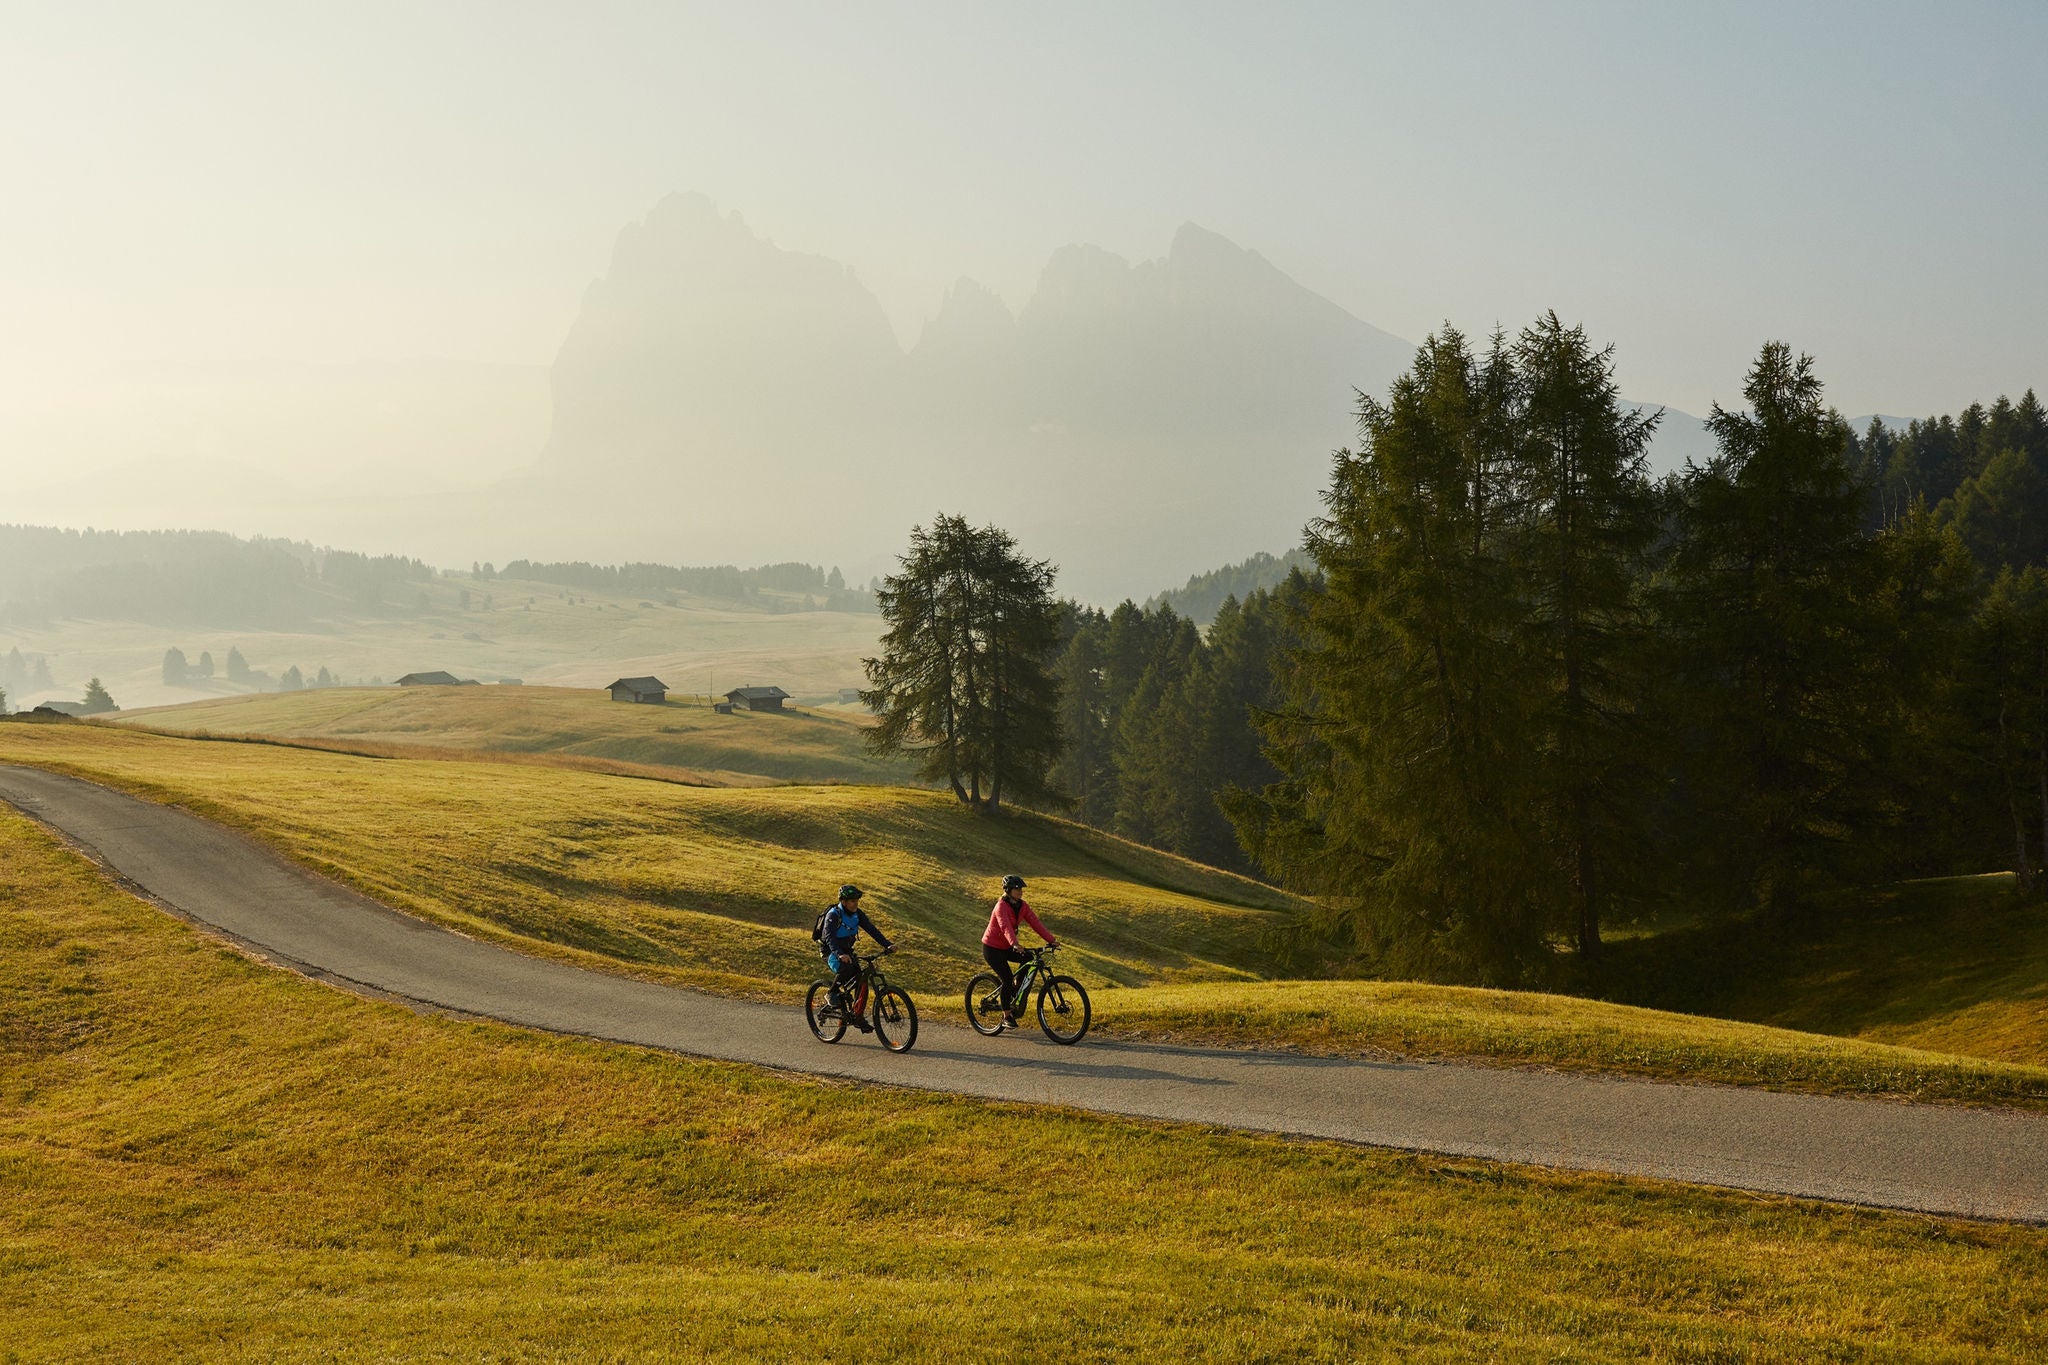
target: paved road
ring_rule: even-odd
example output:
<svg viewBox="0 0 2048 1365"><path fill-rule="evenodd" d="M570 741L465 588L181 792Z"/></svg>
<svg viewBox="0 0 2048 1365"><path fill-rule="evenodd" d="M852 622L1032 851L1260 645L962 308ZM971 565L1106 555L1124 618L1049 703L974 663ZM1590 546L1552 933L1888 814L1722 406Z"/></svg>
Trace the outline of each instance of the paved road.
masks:
<svg viewBox="0 0 2048 1365"><path fill-rule="evenodd" d="M526 956L407 917L296 866L247 838L185 812L35 769L0 766L0 796L81 845L113 871L178 911L315 977L511 1023L776 1068L1119 1114L1344 1140L1396 1148L1644 1176L1936 1213L2048 1223L2048 1114L1866 1101L1462 1065L1339 1059L1096 1041L1061 1049L1033 1032L988 1039L932 1019L958 1009L951 999L925 998L926 1026L913 1053L895 1057L858 1034L831 1048L812 1040L797 1010L673 989Z"/></svg>

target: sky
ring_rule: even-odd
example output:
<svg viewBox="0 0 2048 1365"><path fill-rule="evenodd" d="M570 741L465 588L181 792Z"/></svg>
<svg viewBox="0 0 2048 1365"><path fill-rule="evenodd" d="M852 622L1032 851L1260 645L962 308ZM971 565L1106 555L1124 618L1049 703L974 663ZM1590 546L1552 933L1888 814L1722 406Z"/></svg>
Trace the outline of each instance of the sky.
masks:
<svg viewBox="0 0 2048 1365"><path fill-rule="evenodd" d="M1224 234L1375 326L1414 340L1445 319L1474 332L1553 309L1615 345L1624 392L1693 412L1737 400L1743 368L1766 338L1810 352L1842 411L1926 414L2048 382L2048 178L2039 174L2048 127L2048 7L2037 4L774 4L0 4L0 475L29 509L134 525L159 504L194 525L206 511L175 502L188 467L232 468L291 497L342 496L359 469L436 466L428 482L473 483L532 461L547 433L545 372L620 229L674 190L700 190L780 245L849 262L909 345L955 279L974 277L1019 306L1054 248L1084 240L1137 260L1158 256L1187 219Z"/></svg>

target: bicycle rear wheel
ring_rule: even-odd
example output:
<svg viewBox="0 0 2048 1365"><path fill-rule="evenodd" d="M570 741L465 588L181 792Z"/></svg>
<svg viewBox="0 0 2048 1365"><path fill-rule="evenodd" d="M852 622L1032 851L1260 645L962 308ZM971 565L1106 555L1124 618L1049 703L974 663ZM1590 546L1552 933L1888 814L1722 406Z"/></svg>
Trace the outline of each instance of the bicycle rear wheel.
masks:
<svg viewBox="0 0 2048 1365"><path fill-rule="evenodd" d="M976 1032L985 1036L996 1036L1004 1028L1000 982L992 972L983 972L974 976L968 984L965 994L965 1007L968 1020Z"/></svg>
<svg viewBox="0 0 2048 1365"><path fill-rule="evenodd" d="M917 1012L911 998L900 988L891 987L881 993L876 1001L872 1018L878 1036L887 1049L895 1053L907 1052L915 1042L918 1030Z"/></svg>
<svg viewBox="0 0 2048 1365"><path fill-rule="evenodd" d="M1076 979L1065 976L1050 977L1038 994L1036 1009L1041 1028L1050 1039L1062 1045L1070 1045L1079 1041L1088 1030L1092 1017L1092 1008L1086 991Z"/></svg>
<svg viewBox="0 0 2048 1365"><path fill-rule="evenodd" d="M820 978L810 986L805 1003L805 1016L809 1028L819 1040L828 1043L836 1043L845 1034L847 1023L843 1014L830 1008L829 1002L833 981L829 978Z"/></svg>

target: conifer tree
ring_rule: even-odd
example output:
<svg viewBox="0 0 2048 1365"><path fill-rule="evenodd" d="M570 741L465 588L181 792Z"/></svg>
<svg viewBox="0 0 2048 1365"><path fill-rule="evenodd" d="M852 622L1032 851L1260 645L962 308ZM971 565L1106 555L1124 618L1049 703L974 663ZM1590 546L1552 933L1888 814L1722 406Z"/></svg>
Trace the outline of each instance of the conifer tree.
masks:
<svg viewBox="0 0 2048 1365"><path fill-rule="evenodd" d="M1108 616L1098 609L1066 605L1066 642L1055 671L1060 690L1060 728L1065 747L1053 774L1053 785L1069 797L1075 818L1097 827L1107 827L1114 814L1116 793L1111 719L1105 700L1104 655L1109 631Z"/></svg>
<svg viewBox="0 0 2048 1365"><path fill-rule="evenodd" d="M1642 555L1654 530L1653 501L1645 470L1646 450L1659 416L1623 409L1613 377L1612 348L1595 350L1581 328L1565 328L1553 311L1521 333L1512 350L1512 368L1495 359L1488 373L1512 377L1513 488L1517 505L1509 550L1529 606L1520 624L1524 661L1538 672L1533 700L1543 763L1535 793L1550 857L1562 880L1549 895L1584 959L1597 955L1605 909L1617 888L1647 864L1640 817L1651 789L1644 728L1636 718L1643 695L1645 625L1637 587Z"/></svg>
<svg viewBox="0 0 2048 1365"><path fill-rule="evenodd" d="M1790 914L1813 879L1845 864L1870 786L1873 730L1863 667L1873 626L1862 600L1874 570L1870 545L1861 534L1862 495L1846 463L1847 427L1823 402L1811 359L1773 341L1763 347L1744 384L1749 411L1713 409L1708 424L1720 448L1713 461L1686 474L1677 548L1662 606L1672 627L1672 667L1681 675L1692 741L1688 769L1699 797L1697 836L1689 843L1698 887L1728 889L1738 907L1755 904L1780 917Z"/></svg>
<svg viewBox="0 0 2048 1365"><path fill-rule="evenodd" d="M863 661L870 684L861 699L882 718L866 738L873 753L917 752L922 777L945 778L958 799L982 811L997 812L1005 799L1032 801L1055 799L1048 775L1060 752L1056 680L1050 668L1059 637L1059 610L1051 594L1054 572L1049 563L1022 558L1011 535L994 526L974 530L961 517L941 515L929 530L914 527L910 548L877 596L886 628L881 656Z"/></svg>
<svg viewBox="0 0 2048 1365"><path fill-rule="evenodd" d="M118 706L96 675L90 679L83 697L83 709L88 713L101 713L117 710Z"/></svg>
<svg viewBox="0 0 2048 1365"><path fill-rule="evenodd" d="M1972 711L1980 723L1988 762L2010 830L2011 861L2022 893L2032 895L2041 891L2041 870L2048 857L2048 571L2033 567L2002 573L1988 592L1973 637L1969 678L1974 694Z"/></svg>
<svg viewBox="0 0 2048 1365"><path fill-rule="evenodd" d="M1326 584L1306 605L1288 704L1267 723L1268 751L1281 779L1258 794L1231 798L1231 815L1259 863L1294 889L1314 897L1327 927L1348 932L1384 969L1503 982L1520 979L1545 955L1540 870L1532 865L1528 761L1534 719L1516 637L1522 624L1518 593L1500 541L1504 512L1499 435L1509 424L1499 345L1482 365L1460 335L1447 327L1423 343L1412 370L1395 382L1385 402L1360 396L1360 448L1336 455L1325 516L1311 525L1308 546Z"/></svg>

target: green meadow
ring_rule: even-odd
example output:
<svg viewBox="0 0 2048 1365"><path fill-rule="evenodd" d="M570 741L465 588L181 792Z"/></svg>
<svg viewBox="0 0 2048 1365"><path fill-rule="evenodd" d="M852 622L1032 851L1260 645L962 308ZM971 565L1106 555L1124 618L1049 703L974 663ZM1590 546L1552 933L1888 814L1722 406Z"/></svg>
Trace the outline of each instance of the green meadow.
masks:
<svg viewBox="0 0 2048 1365"><path fill-rule="evenodd" d="M310 682L323 667L350 684L439 669L491 685L508 676L539 684L595 689L620 676L658 675L678 694L721 692L745 684L775 684L799 698L826 697L862 682L860 658L875 651L880 619L872 614L805 610L802 595L765 592L751 605L675 593L649 599L504 578L437 577L394 587L391 602L369 610L340 593L324 593L317 616L291 625L179 626L130 619L77 617L0 622L0 655L12 648L49 657L59 697L78 700L88 677L98 676L122 708L143 708L228 697L249 691L223 676L229 649L239 650L250 666L275 682L294 666ZM195 664L204 650L214 658L217 676L173 685L163 679L163 656L175 646Z"/></svg>
<svg viewBox="0 0 2048 1365"><path fill-rule="evenodd" d="M338 688L307 692L257 694L122 713L119 722L165 732L284 739L372 755L463 756L494 754L599 770L636 771L707 785L761 785L769 782L903 784L911 780L908 762L873 758L864 751L862 725L848 714L810 709L719 715L700 699L652 705L613 702L607 693L587 687L428 687Z"/></svg>
<svg viewBox="0 0 2048 1365"><path fill-rule="evenodd" d="M2048 1231L1894 1215L1695 1189L1104 1118L828 1083L410 1012L262 967L123 893L26 819L0 815L0 1359L952 1360L991 1349L992 1323L1009 1349L1070 1360L2032 1360L2048 1350Z"/></svg>
<svg viewBox="0 0 2048 1365"><path fill-rule="evenodd" d="M1071 945L1061 961L1095 988L1099 1028L1111 1035L1340 1054L1445 1057L1830 1092L2034 1106L2048 1103L2048 1058L1973 1054L1963 1038L1937 1049L1554 995L1352 980L1285 980L1273 937L1293 921L1294 904L1273 889L1052 818L1021 813L994 820L970 816L946 795L906 787L794 786L715 788L535 764L368 755L147 733L106 725L12 723L0 727L0 761L24 761L123 787L240 827L303 863L410 913L517 948L590 967L762 998L790 999L819 969L808 935L813 915L844 879L869 889L868 906L903 950L892 972L928 998L927 1016L946 1021L965 978L979 966L978 937L1002 872L1023 869L1046 922Z"/></svg>

